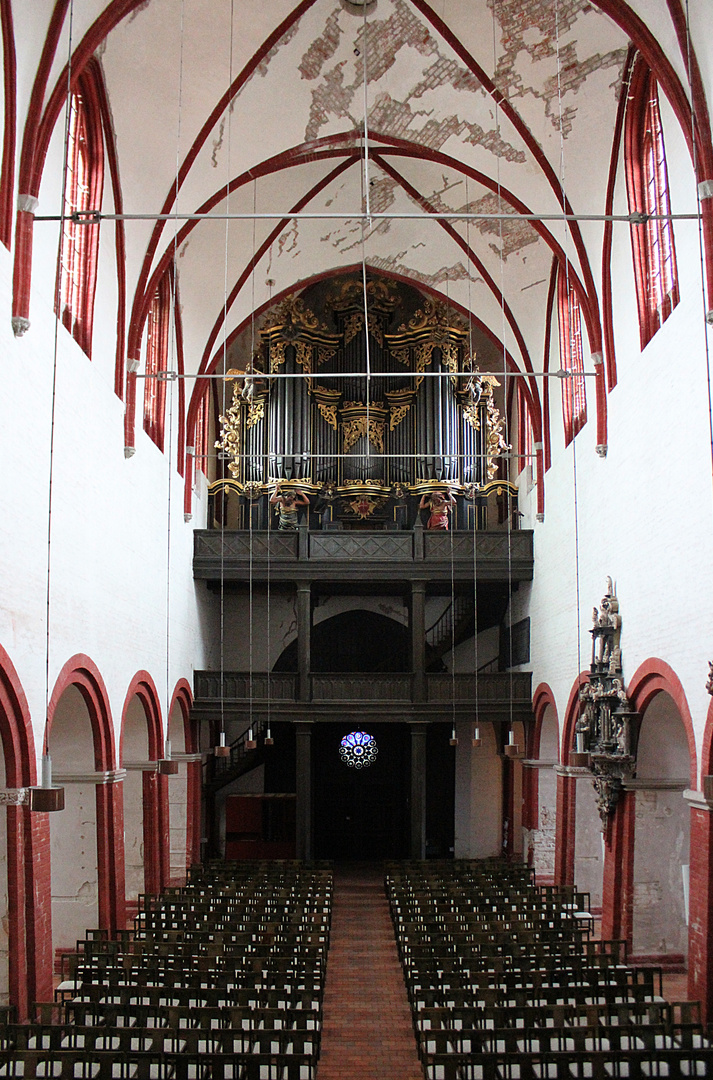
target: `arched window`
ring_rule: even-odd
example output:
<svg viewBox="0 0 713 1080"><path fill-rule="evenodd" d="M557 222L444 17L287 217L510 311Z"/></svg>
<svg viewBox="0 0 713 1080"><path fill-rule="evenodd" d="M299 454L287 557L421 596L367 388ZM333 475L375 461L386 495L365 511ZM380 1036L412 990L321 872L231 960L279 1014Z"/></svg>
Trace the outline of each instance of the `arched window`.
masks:
<svg viewBox="0 0 713 1080"><path fill-rule="evenodd" d="M532 488L536 472L535 468L533 450L533 435L531 419L526 399L522 390L518 384L518 443L520 455L520 470L525 472L528 492Z"/></svg>
<svg viewBox="0 0 713 1080"><path fill-rule="evenodd" d="M558 316L560 365L563 370L573 373L572 377L562 378L562 398L565 444L568 445L585 424L587 419L586 398L583 357L581 312L576 293L565 272L560 268L558 275Z"/></svg>
<svg viewBox="0 0 713 1080"><path fill-rule="evenodd" d="M625 160L629 211L647 216L647 221L631 227L634 267L642 349L648 343L678 303L679 296L673 228L670 220L657 217L671 213L664 143L659 107L657 80L639 56L632 71L626 117Z"/></svg>
<svg viewBox="0 0 713 1080"><path fill-rule="evenodd" d="M92 73L91 69L80 78L77 90L71 94L67 135L67 166L64 196L64 223L61 247L57 301L59 315L64 325L87 355L91 356L93 314L99 243L99 224L85 224L72 220L71 215L101 210L103 186L104 152L101 119Z"/></svg>
<svg viewBox="0 0 713 1080"><path fill-rule="evenodd" d="M164 447L164 437L166 390L166 377L160 378L158 373L166 373L168 364L172 287L171 275L168 271L161 279L153 298L147 321L147 329L144 402L144 430L162 451Z"/></svg>
<svg viewBox="0 0 713 1080"><path fill-rule="evenodd" d="M195 464L196 473L199 469L204 475L208 474L207 464L208 450L208 432L209 428L208 421L208 391L206 391L201 399L196 415L194 444Z"/></svg>

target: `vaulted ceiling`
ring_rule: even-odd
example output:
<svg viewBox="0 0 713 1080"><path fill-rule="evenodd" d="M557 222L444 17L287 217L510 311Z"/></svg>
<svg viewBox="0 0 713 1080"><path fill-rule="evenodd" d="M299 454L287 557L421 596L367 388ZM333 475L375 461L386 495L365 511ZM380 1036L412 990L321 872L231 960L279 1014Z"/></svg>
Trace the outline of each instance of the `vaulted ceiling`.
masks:
<svg viewBox="0 0 713 1080"><path fill-rule="evenodd" d="M541 368L552 257L567 258L581 289L592 352L601 349L600 288L603 222L435 219L444 213L604 213L622 79L632 38L657 67L663 89L681 113L687 83L673 14L680 0L464 0L261 0L74 0L70 44L67 0L58 0L65 13L43 99L60 90L69 53L76 68L95 51L101 64L113 123L124 212L143 215L196 213L266 215L208 221L126 221L126 280L128 349L136 352L148 302L163 268L176 255L187 370L207 369L226 340L266 303L317 277L365 266L419 283L459 306L522 368ZM38 20L34 5L20 4L15 16L18 36ZM20 73L19 96L29 98L30 71ZM54 139L62 137L59 110Z"/></svg>

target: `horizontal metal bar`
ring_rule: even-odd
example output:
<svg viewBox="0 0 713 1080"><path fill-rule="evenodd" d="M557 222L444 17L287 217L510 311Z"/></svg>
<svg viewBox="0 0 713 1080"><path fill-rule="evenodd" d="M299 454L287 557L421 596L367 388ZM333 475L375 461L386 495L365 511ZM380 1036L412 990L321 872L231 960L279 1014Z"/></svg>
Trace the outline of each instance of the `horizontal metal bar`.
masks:
<svg viewBox="0 0 713 1080"><path fill-rule="evenodd" d="M282 453L271 451L258 453L242 452L236 455L228 454L221 460L240 460L253 462L281 458L295 459L301 461L343 459L363 462L375 459L412 459L421 461L470 462L477 460L516 459L527 456L523 454L484 453L462 454L387 453L323 453L310 451L288 452ZM222 459L220 454L194 455L198 457L215 458ZM368 481L355 481L355 483L365 483ZM537 455L530 455L534 460Z"/></svg>
<svg viewBox="0 0 713 1080"><path fill-rule="evenodd" d="M507 221L618 222L634 225L642 225L649 221L663 220L670 221L688 220L697 221L703 217L698 213L644 214L637 212L630 214L534 213L477 213L452 211L415 213L403 212L366 213L357 211L351 212L284 211L254 212L202 213L108 213L89 211L73 214L33 215L36 222L62 222L69 219L75 224L93 225L105 221L180 221L281 220L317 220L378 222L400 220L415 220L422 222L427 219L451 221Z"/></svg>
<svg viewBox="0 0 713 1080"><path fill-rule="evenodd" d="M377 373L359 372L317 373L309 374L304 372L245 375L208 374L190 373L179 374L175 372L133 373L136 378L157 379L161 381L173 381L177 379L212 379L225 381L244 380L250 382L257 382L275 379L313 379L318 378L333 380L357 378L364 378L368 381L389 378L438 378L451 379L454 373L447 372L423 372L397 371ZM564 368L553 372L525 372L497 371L472 373L468 372L455 372L457 378L484 377L507 378L550 378L567 379L579 377L596 377L598 373L591 371L573 372Z"/></svg>

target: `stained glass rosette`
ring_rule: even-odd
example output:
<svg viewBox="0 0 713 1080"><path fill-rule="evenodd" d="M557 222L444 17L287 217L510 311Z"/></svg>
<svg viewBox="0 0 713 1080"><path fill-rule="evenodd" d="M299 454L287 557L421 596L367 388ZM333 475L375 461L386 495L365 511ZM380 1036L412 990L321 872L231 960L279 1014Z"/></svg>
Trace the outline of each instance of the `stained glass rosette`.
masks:
<svg viewBox="0 0 713 1080"><path fill-rule="evenodd" d="M356 769L360 769L370 766L378 755L378 749L374 737L364 731L354 731L345 736L341 741L339 752L342 760L345 764Z"/></svg>

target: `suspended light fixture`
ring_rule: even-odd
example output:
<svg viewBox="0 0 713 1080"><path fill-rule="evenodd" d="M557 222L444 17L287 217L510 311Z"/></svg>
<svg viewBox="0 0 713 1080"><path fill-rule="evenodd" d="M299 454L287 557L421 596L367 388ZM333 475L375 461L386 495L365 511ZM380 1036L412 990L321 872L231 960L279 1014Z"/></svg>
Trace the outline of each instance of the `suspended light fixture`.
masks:
<svg viewBox="0 0 713 1080"><path fill-rule="evenodd" d="M505 754L509 757L516 757L520 752L519 745L516 743L514 730L511 727L508 732L508 741L504 749Z"/></svg>
<svg viewBox="0 0 713 1080"><path fill-rule="evenodd" d="M480 728L477 723L474 727L472 742L472 746L477 749L481 746Z"/></svg>
<svg viewBox="0 0 713 1080"><path fill-rule="evenodd" d="M158 761L158 772L162 775L177 775L179 768L179 762L171 757L171 743L168 737L165 742L164 757Z"/></svg>
<svg viewBox="0 0 713 1080"><path fill-rule="evenodd" d="M248 737L244 745L246 751L254 751L257 747L257 742L254 737L253 728L251 724L248 731Z"/></svg>
<svg viewBox="0 0 713 1080"><path fill-rule="evenodd" d="M65 792L64 787L52 785L52 766L50 754L46 749L41 759L41 786L30 787L30 810L38 812L54 812L63 810L65 805Z"/></svg>
<svg viewBox="0 0 713 1080"><path fill-rule="evenodd" d="M231 756L231 748L226 745L226 740L225 731L220 731L218 745L214 747L214 756L223 758Z"/></svg>

